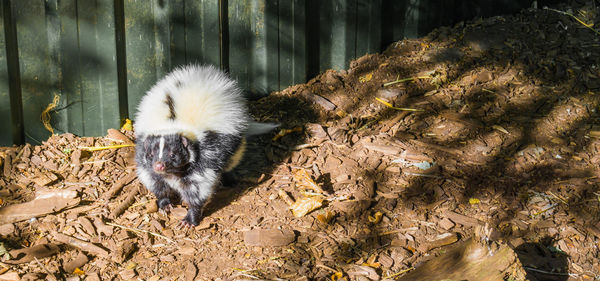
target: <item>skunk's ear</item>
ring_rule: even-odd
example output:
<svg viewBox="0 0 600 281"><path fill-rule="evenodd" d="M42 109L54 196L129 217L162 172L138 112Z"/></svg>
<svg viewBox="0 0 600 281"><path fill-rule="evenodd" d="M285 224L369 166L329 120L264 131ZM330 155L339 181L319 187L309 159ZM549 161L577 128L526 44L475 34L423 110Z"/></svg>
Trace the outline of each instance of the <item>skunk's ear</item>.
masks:
<svg viewBox="0 0 600 281"><path fill-rule="evenodd" d="M150 145L150 141L148 137L144 137L141 142L142 142L142 144L145 150L147 150L148 149Z"/></svg>
<svg viewBox="0 0 600 281"><path fill-rule="evenodd" d="M181 141L184 147L188 147L189 141L185 136L181 135L180 134Z"/></svg>

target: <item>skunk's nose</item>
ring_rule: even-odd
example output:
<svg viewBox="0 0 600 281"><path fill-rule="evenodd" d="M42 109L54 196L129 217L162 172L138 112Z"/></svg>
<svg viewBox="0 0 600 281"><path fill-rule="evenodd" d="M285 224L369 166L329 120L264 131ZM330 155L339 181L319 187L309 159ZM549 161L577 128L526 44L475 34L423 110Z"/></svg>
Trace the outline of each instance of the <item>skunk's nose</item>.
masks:
<svg viewBox="0 0 600 281"><path fill-rule="evenodd" d="M153 168L155 172L161 173L165 171L165 164L162 162L156 162L153 164Z"/></svg>

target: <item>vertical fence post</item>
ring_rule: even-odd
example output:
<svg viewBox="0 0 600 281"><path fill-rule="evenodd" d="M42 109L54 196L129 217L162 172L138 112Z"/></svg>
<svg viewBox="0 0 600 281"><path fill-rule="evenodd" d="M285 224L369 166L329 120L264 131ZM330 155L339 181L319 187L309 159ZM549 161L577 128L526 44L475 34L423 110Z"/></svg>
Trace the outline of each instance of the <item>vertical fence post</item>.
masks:
<svg viewBox="0 0 600 281"><path fill-rule="evenodd" d="M115 35L116 51L117 75L118 91L119 113L119 117L121 122L130 117L129 115L128 98L126 53L125 31L124 4L123 0L114 0Z"/></svg>
<svg viewBox="0 0 600 281"><path fill-rule="evenodd" d="M9 86L10 101L12 124L12 138L14 144L23 144L24 140L23 109L22 102L21 81L19 63L19 57L17 40L16 23L13 14L12 5L10 0L2 0L2 8L4 21L7 64L7 74Z"/></svg>

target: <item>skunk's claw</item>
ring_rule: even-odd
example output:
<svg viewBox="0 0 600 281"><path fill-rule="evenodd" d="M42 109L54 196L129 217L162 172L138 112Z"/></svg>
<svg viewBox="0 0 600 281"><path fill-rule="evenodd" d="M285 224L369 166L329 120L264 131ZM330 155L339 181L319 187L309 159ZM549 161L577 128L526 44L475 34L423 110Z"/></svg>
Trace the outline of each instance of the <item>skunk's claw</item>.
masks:
<svg viewBox="0 0 600 281"><path fill-rule="evenodd" d="M177 229L183 230L187 231L194 228L195 226L191 224L184 220L181 220L177 225Z"/></svg>
<svg viewBox="0 0 600 281"><path fill-rule="evenodd" d="M161 208L159 208L159 212L163 215L167 216L171 211L173 208L174 207L170 204L168 204L166 205Z"/></svg>

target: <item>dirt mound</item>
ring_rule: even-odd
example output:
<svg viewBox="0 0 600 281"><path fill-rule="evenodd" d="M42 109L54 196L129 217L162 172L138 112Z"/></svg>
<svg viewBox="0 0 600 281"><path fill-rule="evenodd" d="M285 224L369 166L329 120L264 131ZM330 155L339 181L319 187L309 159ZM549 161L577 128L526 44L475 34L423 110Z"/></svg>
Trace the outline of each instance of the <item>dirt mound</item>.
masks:
<svg viewBox="0 0 600 281"><path fill-rule="evenodd" d="M10 260L5 254L3 274L27 280L40 279L84 278L88 280L139 279L149 280L198 279L379 280L396 278L471 238L494 240L513 249L525 274L505 269L505 280L593 280L599 278L600 190L598 106L600 102L600 35L570 16L555 10L531 9L514 16L489 18L438 29L423 39L398 41L381 54L366 55L352 62L350 70L326 72L308 82L270 95L251 104L253 114L262 120L280 122L285 130L278 135L249 140L250 153L237 171L238 186L220 191L212 201L200 226L188 233L174 228L186 211L180 206L168 218L157 213L153 198L135 179L132 146L90 152L86 147L131 143L132 131L113 132L107 138L80 138L69 134L54 136L40 145L2 149L3 174L0 178L0 196L5 206L0 211L0 232L4 248L10 252ZM570 13L585 23L598 22L596 6L584 6ZM303 216L293 215L288 204L315 203L315 210ZM299 179L297 171L304 171L310 176Z"/></svg>

